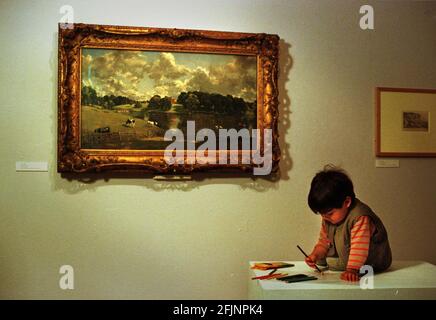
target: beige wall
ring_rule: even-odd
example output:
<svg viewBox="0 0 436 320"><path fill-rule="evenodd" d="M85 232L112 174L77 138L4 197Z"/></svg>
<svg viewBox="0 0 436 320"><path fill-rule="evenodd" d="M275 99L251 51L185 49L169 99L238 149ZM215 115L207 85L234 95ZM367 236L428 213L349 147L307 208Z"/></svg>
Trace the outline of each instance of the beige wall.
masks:
<svg viewBox="0 0 436 320"><path fill-rule="evenodd" d="M303 259L295 246L299 244L308 251L316 240L320 221L307 207L306 198L310 181L314 173L327 163L339 164L348 170L354 180L357 194L379 214L388 229L395 259L420 259L436 263L436 252L433 241L436 228L436 159L401 159L399 169L375 169L373 90L375 86L436 88L436 3L403 1L166 1L1 1L0 5L0 99L1 156L0 227L0 298L135 298L160 299L245 298L247 293L247 261L252 260ZM246 179L212 179L201 182L169 183L140 179L113 179L91 183L62 179L56 172L57 23L61 16L58 9L66 2L74 7L76 21L90 23L274 33L282 38L280 98L281 102L280 130L283 153L282 178L279 182L253 181ZM375 10L375 31L363 31L358 27L360 5L371 3ZM15 161L49 161L49 173L15 173ZM58 285L60 265L73 265L75 272L75 291L61 291Z"/></svg>

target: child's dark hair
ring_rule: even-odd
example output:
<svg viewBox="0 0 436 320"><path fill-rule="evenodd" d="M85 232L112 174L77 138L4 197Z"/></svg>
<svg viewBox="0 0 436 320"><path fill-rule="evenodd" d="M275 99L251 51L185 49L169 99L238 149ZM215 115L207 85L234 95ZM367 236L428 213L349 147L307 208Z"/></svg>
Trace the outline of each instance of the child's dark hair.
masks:
<svg viewBox="0 0 436 320"><path fill-rule="evenodd" d="M324 169L316 174L311 183L310 191L308 197L308 202L309 206L314 213L324 213L334 208L341 208L347 196L351 198L353 205L355 200L355 195L352 181L348 176L344 170L328 164Z"/></svg>

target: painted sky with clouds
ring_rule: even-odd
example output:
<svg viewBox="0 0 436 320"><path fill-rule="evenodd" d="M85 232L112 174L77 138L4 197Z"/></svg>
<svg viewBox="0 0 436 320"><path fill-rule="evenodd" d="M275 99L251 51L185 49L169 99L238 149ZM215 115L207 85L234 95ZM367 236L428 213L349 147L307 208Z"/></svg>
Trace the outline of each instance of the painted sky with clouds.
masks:
<svg viewBox="0 0 436 320"><path fill-rule="evenodd" d="M250 102L256 100L256 56L250 56L165 52L135 51L129 50L99 49L83 48L82 53L82 86L92 86L100 96L108 95L125 96L135 100L143 101L148 100L154 95L167 96L177 98L180 92L195 91L200 91L225 95L229 94L238 97Z"/></svg>

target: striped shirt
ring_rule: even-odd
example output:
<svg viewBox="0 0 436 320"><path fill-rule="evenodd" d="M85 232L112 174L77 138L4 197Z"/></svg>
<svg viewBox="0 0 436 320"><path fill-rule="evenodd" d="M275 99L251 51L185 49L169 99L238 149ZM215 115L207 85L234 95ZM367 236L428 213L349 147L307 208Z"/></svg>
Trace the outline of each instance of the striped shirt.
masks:
<svg viewBox="0 0 436 320"><path fill-rule="evenodd" d="M353 226L350 233L350 250L348 262L347 269L351 269L358 270L364 265L367 259L369 250L370 238L374 228L373 224L368 216L360 216L356 221ZM328 238L324 221L323 221L318 241L315 247L319 247L317 249L324 253L324 256L326 256L330 246L330 241Z"/></svg>

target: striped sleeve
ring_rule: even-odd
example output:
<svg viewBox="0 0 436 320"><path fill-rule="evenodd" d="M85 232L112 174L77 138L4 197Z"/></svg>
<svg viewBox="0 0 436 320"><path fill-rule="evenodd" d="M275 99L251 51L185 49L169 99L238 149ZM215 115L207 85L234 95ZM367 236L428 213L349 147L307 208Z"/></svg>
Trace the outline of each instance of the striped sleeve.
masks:
<svg viewBox="0 0 436 320"><path fill-rule="evenodd" d="M323 222L321 226L321 228L318 241L314 248L316 248L325 253L323 254L326 255L328 250L329 250L330 244L330 242L327 236L326 228L324 222Z"/></svg>
<svg viewBox="0 0 436 320"><path fill-rule="evenodd" d="M355 223L351 230L351 238L349 258L348 260L347 269L352 269L359 270L365 263L367 259L368 255L371 233L371 219L367 216L362 216L357 219Z"/></svg>

